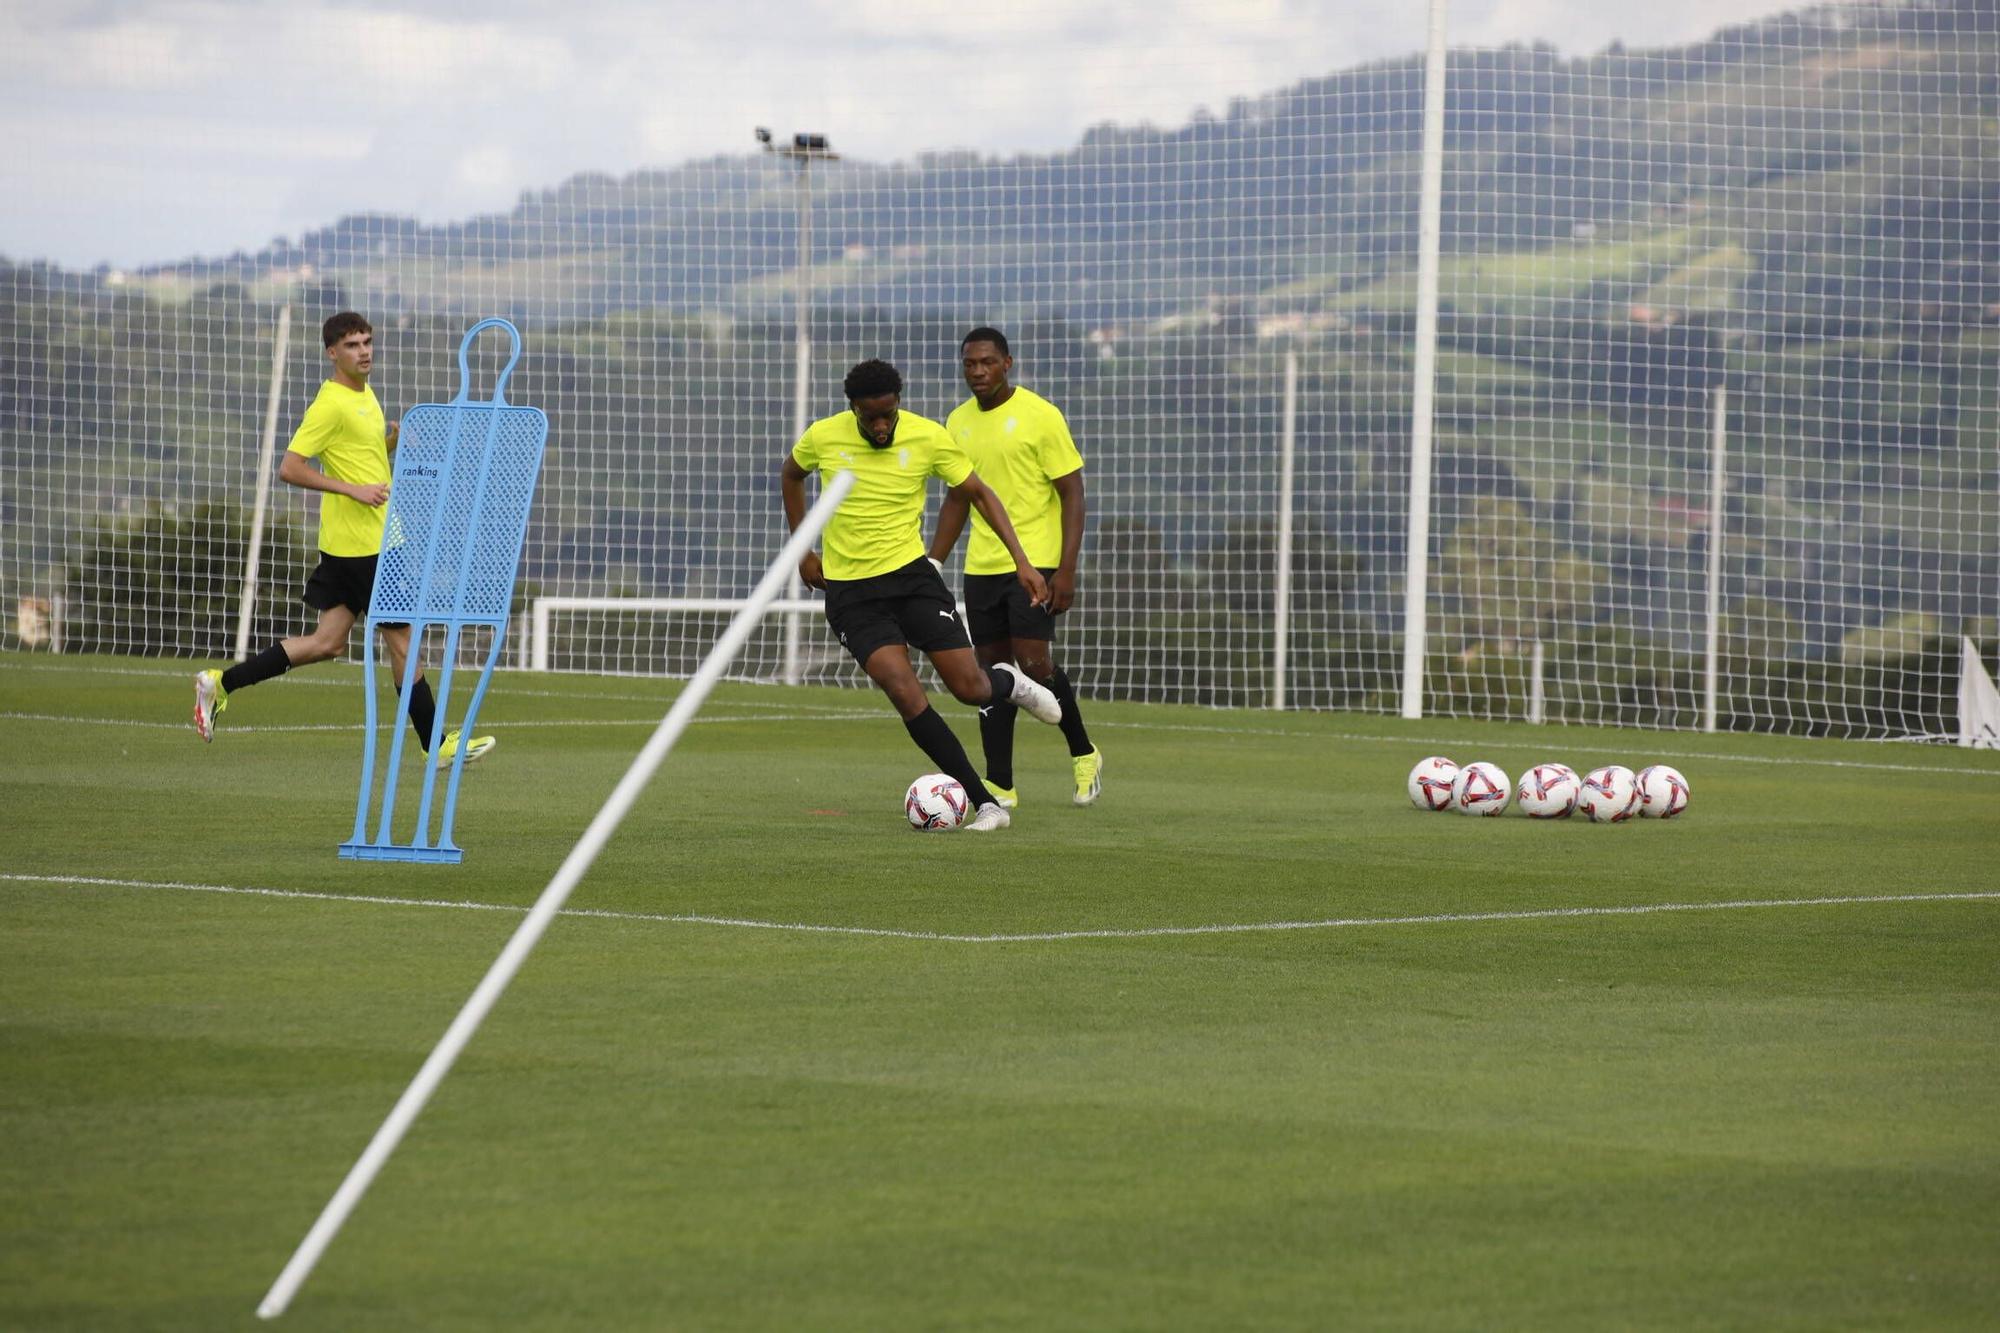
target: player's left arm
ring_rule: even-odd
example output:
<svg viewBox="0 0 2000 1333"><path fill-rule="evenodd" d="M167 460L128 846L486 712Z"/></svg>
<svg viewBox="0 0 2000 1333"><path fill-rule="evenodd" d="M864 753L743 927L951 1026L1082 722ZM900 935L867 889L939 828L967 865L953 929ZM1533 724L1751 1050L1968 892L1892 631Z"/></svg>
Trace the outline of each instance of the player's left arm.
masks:
<svg viewBox="0 0 2000 1333"><path fill-rule="evenodd" d="M962 502L976 508L1005 546L1016 562L1017 578L1035 606L1045 606L1049 604L1050 593L1046 582L1025 553L1002 501L975 472L969 472L963 481L948 489L946 504L957 498Z"/></svg>
<svg viewBox="0 0 2000 1333"><path fill-rule="evenodd" d="M1061 553L1058 565L1050 582L1050 610L1052 614L1062 614L1070 608L1075 598L1077 568L1082 541L1086 508L1083 472L1079 469L1053 479L1051 484L1061 504Z"/></svg>

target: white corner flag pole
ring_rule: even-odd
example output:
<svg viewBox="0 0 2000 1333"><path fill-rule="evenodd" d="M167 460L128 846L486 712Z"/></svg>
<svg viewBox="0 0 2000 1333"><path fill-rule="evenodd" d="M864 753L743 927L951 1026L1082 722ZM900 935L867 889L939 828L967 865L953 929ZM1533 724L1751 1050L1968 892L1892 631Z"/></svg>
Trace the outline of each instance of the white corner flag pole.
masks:
<svg viewBox="0 0 2000 1333"><path fill-rule="evenodd" d="M720 677L854 483L853 474L842 472L825 483L820 496L676 700L360 1156L257 1308L259 1317L269 1320L281 1315L407 1131L659 767Z"/></svg>

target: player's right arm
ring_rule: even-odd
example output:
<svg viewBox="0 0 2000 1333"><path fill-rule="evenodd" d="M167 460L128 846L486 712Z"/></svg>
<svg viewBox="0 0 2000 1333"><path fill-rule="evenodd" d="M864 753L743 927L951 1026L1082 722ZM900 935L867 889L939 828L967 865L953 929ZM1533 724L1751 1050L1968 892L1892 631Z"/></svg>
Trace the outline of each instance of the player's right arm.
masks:
<svg viewBox="0 0 2000 1333"><path fill-rule="evenodd" d="M780 480L788 531L795 531L804 518L808 508L804 482L810 473L788 452L781 467ZM801 559L799 567L800 578L809 586L824 591L826 587L821 558L817 552L809 550Z"/></svg>
<svg viewBox="0 0 2000 1333"><path fill-rule="evenodd" d="M372 507L379 507L386 503L390 488L387 483L358 484L344 482L327 476L312 464L306 456L288 449L282 457L278 471L278 479L302 489L337 493Z"/></svg>

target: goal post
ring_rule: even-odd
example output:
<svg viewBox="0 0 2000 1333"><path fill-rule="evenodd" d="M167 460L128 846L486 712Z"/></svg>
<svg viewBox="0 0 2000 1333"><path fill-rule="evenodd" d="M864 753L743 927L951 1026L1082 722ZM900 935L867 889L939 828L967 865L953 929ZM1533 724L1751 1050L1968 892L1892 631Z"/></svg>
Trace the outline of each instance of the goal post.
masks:
<svg viewBox="0 0 2000 1333"><path fill-rule="evenodd" d="M548 596L532 599L529 610L529 669L540 672L551 671L554 616L567 612L641 612L665 614L709 613L735 613L747 604L745 599L734 597L631 597L609 596ZM791 617L822 612L823 602L801 597L778 597L764 609L769 613Z"/></svg>
<svg viewBox="0 0 2000 1333"><path fill-rule="evenodd" d="M266 1320L282 1315L327 1248L572 893L694 717L719 678L853 486L852 472L832 475L815 502L613 790L335 1192L256 1310Z"/></svg>

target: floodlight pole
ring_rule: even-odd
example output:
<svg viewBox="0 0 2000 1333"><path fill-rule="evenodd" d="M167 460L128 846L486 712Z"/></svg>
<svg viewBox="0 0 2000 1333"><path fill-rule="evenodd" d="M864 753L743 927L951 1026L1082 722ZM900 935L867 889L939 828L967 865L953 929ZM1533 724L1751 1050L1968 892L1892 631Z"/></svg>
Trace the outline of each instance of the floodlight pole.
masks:
<svg viewBox="0 0 2000 1333"><path fill-rule="evenodd" d="M795 132L789 144L777 146L768 130L760 126L755 133L765 152L792 161L796 167L798 215L798 253L796 265L794 390L791 439L795 442L803 435L808 423L811 349L809 322L811 298L811 204L810 165L817 160L839 160L823 133ZM798 684L802 676L799 663L803 621L797 612L785 613L782 679L786 684ZM804 593L795 573L788 587L787 600L797 601Z"/></svg>

